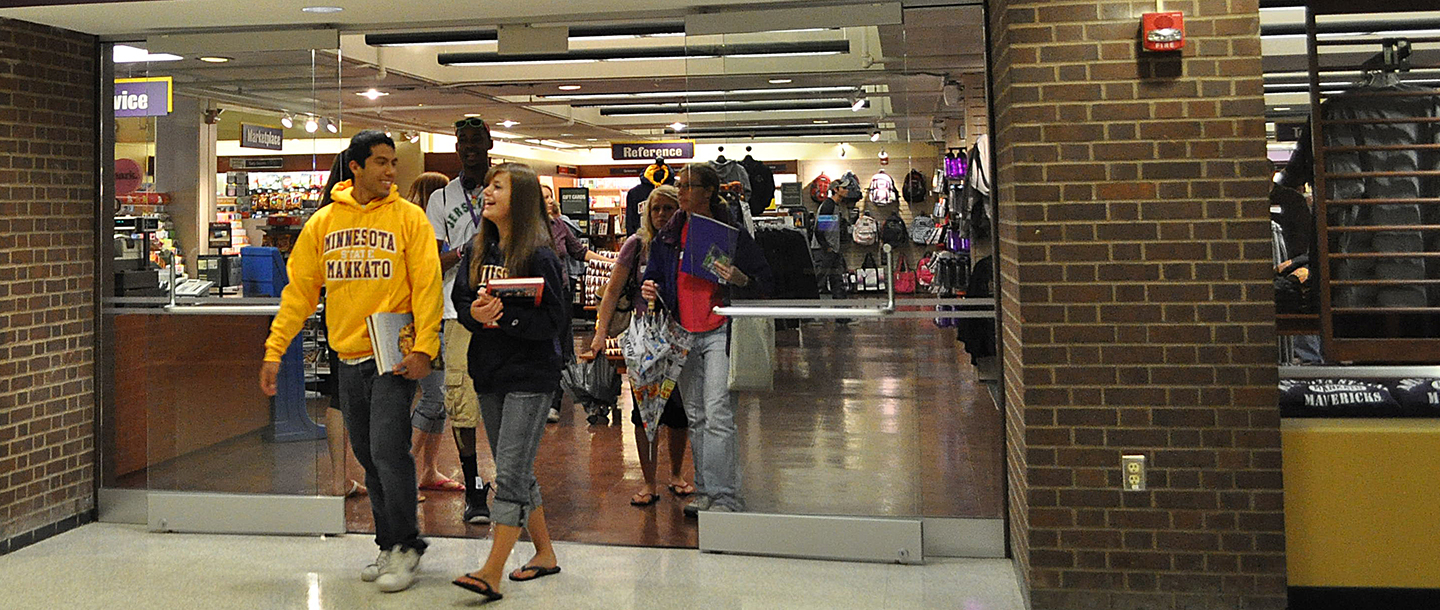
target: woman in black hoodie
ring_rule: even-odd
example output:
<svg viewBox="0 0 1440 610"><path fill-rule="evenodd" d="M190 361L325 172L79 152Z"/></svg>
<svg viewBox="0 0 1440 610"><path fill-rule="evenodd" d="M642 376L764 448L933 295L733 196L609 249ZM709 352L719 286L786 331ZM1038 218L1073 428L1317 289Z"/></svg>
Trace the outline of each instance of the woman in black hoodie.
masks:
<svg viewBox="0 0 1440 610"><path fill-rule="evenodd" d="M453 583L493 600L501 598L497 588L505 564L523 526L528 531L537 553L526 565L510 574L510 580L524 581L560 572L544 518L539 487L534 474L534 462L553 395L558 392L562 365L560 343L565 325L564 272L554 249L537 175L527 165L510 163L494 166L486 175L481 230L463 252L453 292L459 322L472 332L468 353L468 369L480 401L480 410L496 467L496 493L491 517L496 526L489 556L480 570L462 576ZM545 282L539 305L521 299L503 299L490 295L484 287L489 280L510 277L539 277Z"/></svg>

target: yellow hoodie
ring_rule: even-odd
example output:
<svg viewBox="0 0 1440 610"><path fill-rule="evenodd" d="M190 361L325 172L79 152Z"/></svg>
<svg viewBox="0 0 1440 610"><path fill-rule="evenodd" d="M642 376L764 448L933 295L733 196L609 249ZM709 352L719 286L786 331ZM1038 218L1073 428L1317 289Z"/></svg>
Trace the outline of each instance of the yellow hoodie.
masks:
<svg viewBox="0 0 1440 610"><path fill-rule="evenodd" d="M414 350L433 357L439 356L439 328L442 314L441 273L434 232L423 210L400 197L394 185L387 197L362 206L354 200L352 181L344 181L332 188L333 203L320 209L306 222L286 264L290 282L283 290L280 308L266 343L265 361L278 362L305 321L316 310L322 285L327 289L326 319L330 346L344 359L359 359L373 354L365 320L370 314L383 312L414 313L417 335Z"/></svg>

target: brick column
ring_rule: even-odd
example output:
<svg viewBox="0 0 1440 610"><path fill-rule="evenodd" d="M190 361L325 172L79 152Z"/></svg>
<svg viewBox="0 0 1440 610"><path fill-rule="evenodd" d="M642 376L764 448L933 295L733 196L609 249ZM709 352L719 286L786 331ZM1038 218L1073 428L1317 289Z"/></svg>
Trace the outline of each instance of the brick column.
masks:
<svg viewBox="0 0 1440 610"><path fill-rule="evenodd" d="M0 554L87 520L94 507L96 409L94 375L96 330L94 320L96 200L95 185L96 41L95 37L13 20L0 20Z"/></svg>
<svg viewBox="0 0 1440 610"><path fill-rule="evenodd" d="M996 0L991 3L995 93L1000 267L1013 551L1035 609L1284 608L1284 540L1268 215L1258 8L1256 0L1169 0L1164 8L1184 11L1189 39L1182 54L1145 54L1138 49L1140 15L1155 8L1155 2ZM1149 490L1121 492L1120 455L1142 453L1149 461Z"/></svg>

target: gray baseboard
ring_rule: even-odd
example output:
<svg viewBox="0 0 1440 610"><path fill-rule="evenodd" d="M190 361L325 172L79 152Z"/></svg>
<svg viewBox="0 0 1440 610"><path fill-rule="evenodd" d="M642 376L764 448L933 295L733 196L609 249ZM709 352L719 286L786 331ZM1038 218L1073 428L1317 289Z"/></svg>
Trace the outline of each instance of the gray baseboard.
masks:
<svg viewBox="0 0 1440 610"><path fill-rule="evenodd" d="M344 498L336 496L304 496L203 493L148 492L147 523L151 531L205 533L301 535L345 534Z"/></svg>
<svg viewBox="0 0 1440 610"><path fill-rule="evenodd" d="M703 511L699 517L699 547L700 551L853 561L915 564L924 563L921 519L915 518L882 518L734 513Z"/></svg>
<svg viewBox="0 0 1440 610"><path fill-rule="evenodd" d="M1007 556L1005 545L1005 521L1000 519L945 518L927 517L922 519L924 554L927 557L980 558L1003 558Z"/></svg>

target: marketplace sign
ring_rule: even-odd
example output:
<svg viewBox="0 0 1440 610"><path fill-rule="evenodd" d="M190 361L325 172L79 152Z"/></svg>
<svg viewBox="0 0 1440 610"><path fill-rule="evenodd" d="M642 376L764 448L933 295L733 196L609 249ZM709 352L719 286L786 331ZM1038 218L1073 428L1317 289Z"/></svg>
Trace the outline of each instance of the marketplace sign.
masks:
<svg viewBox="0 0 1440 610"><path fill-rule="evenodd" d="M245 124L241 124L241 135L239 146L245 147L279 151L283 146L283 129Z"/></svg>
<svg viewBox="0 0 1440 610"><path fill-rule="evenodd" d="M142 117L167 116L173 109L173 85L171 77L151 77L145 78L115 79L114 106L115 117Z"/></svg>
<svg viewBox="0 0 1440 610"><path fill-rule="evenodd" d="M694 141L684 140L682 141L647 142L616 143L612 141L612 159L629 161L660 158L669 159L692 159L694 155Z"/></svg>

